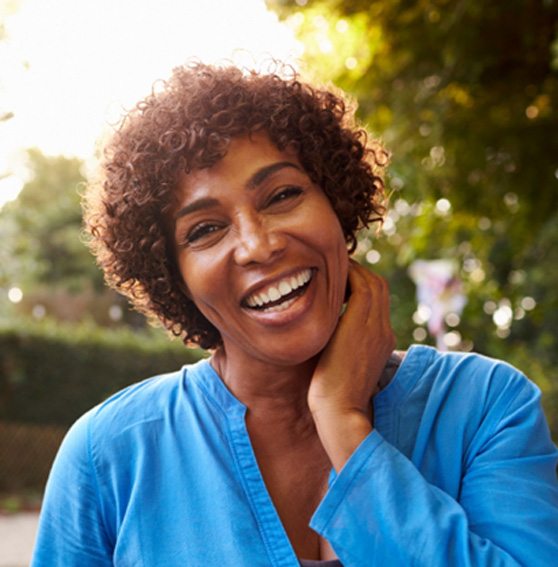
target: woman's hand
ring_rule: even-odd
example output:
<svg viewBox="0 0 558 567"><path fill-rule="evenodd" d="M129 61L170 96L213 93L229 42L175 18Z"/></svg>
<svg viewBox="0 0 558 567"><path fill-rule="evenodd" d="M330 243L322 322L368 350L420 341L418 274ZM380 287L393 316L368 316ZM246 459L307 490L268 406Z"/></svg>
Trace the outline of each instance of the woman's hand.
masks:
<svg viewBox="0 0 558 567"><path fill-rule="evenodd" d="M321 356L314 372L308 394L308 404L313 416L321 441L335 468L339 471L351 454L372 429L371 401L378 389L378 382L387 361L395 346L395 340L389 317L389 290L386 282L379 276L370 272L352 260L349 267L349 281L351 293L346 310L340 319L335 332Z"/></svg>

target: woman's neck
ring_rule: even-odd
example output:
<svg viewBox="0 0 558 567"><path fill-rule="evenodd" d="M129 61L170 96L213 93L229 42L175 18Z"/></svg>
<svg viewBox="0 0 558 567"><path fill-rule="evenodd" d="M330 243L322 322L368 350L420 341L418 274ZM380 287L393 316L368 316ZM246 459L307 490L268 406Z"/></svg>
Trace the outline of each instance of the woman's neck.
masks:
<svg viewBox="0 0 558 567"><path fill-rule="evenodd" d="M317 360L315 358L297 365L276 365L240 354L235 353L234 349L227 349L220 347L212 356L211 363L214 368L231 392L246 406L253 417L265 416L268 421L281 420L296 420L309 417L307 398L308 389Z"/></svg>

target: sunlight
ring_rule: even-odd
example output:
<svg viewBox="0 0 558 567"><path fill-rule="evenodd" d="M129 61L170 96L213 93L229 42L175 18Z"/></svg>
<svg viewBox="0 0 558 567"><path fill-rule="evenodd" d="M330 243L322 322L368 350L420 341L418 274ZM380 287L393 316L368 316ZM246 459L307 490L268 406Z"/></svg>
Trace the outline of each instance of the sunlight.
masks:
<svg viewBox="0 0 558 567"><path fill-rule="evenodd" d="M37 147L46 154L76 155L85 159L93 154L96 141L108 124L118 122L124 108L128 108L149 92L154 81L168 76L173 67L192 57L211 62L227 59L252 67L267 58L273 57L294 63L302 51L291 30L279 22L276 15L266 9L263 0L207 0L203 2L170 0L21 0L21 8L13 15L4 17L8 37L0 43L0 60L3 70L0 79L0 112L13 112L14 117L0 124L0 178L0 204L14 197L14 187L22 185L22 174L15 165L23 148Z"/></svg>

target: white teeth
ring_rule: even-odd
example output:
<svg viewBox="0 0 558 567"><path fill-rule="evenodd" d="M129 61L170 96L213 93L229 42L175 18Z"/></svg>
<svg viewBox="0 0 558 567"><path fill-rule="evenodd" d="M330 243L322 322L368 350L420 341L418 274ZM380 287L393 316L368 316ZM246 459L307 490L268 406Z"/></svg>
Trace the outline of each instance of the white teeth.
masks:
<svg viewBox="0 0 558 567"><path fill-rule="evenodd" d="M271 301L275 301L279 299L282 295L276 287L271 287L269 290L268 294L271 300Z"/></svg>
<svg viewBox="0 0 558 567"><path fill-rule="evenodd" d="M282 296L286 295L291 292L293 288L290 284L285 281L281 281L279 284L279 291L281 295Z"/></svg>
<svg viewBox="0 0 558 567"><path fill-rule="evenodd" d="M246 304L250 307L261 307L268 303L277 301L282 297L288 295L293 291L304 285L311 279L312 273L309 268L295 275L286 278L264 290L252 295L246 299ZM279 310L286 309L295 299L290 300L268 309Z"/></svg>

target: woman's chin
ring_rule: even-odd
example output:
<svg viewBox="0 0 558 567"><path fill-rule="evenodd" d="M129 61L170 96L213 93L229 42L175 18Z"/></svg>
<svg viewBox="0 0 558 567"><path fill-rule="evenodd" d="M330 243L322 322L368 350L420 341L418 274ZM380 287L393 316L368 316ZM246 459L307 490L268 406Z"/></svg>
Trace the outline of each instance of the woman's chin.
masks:
<svg viewBox="0 0 558 567"><path fill-rule="evenodd" d="M277 343L274 347L264 350L267 352L261 352L267 360L280 366L298 366L310 362L320 355L329 342L332 333L325 334L318 333L314 336L305 336L301 340L284 342L281 344Z"/></svg>

